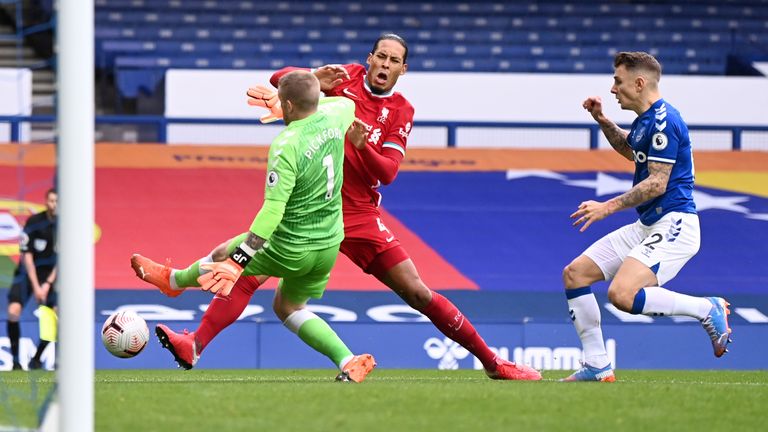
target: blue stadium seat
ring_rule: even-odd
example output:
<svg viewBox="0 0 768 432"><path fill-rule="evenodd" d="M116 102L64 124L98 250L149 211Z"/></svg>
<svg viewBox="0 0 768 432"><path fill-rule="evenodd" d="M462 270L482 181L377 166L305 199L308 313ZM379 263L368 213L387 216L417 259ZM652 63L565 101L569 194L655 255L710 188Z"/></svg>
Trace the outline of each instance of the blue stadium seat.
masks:
<svg viewBox="0 0 768 432"><path fill-rule="evenodd" d="M382 3L362 3L356 0L311 1L301 0L266 2L256 0L96 0L96 47L99 67L109 70L179 67L274 67L297 62L303 66L319 66L326 63L364 60L373 42L382 32L393 31L405 37L411 47L410 70L610 73L612 55L622 50L645 50L654 53L664 64L666 73L699 74L724 74L727 56L735 52L768 55L768 2L764 0L723 2L715 0L679 0L672 2L635 3L622 0L604 0L600 2L575 2L567 0L508 2L481 0L475 2L452 0L446 2L393 0Z"/></svg>

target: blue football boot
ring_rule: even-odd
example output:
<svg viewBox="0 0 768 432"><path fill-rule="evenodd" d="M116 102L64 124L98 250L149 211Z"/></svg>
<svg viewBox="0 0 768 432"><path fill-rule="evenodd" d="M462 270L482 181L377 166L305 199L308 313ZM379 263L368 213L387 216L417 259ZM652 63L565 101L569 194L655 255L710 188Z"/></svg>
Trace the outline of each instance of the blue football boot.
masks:
<svg viewBox="0 0 768 432"><path fill-rule="evenodd" d="M728 308L729 304L725 299L718 297L708 297L708 299L713 305L708 316L701 320L702 325L709 335L711 339L715 357L720 357L726 353L728 344L732 342L730 337L732 332L728 323L728 316L731 312Z"/></svg>
<svg viewBox="0 0 768 432"><path fill-rule="evenodd" d="M582 367L569 376L560 381L567 382L586 381L609 382L615 382L616 380L612 366L610 363L606 366L602 368L598 368L591 366L586 363L582 363Z"/></svg>

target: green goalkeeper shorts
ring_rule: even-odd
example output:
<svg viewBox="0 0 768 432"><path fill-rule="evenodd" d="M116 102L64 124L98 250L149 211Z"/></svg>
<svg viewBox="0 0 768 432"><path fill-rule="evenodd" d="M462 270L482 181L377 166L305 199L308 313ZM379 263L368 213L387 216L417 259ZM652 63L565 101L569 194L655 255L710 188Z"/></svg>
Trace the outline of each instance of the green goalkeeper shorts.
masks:
<svg viewBox="0 0 768 432"><path fill-rule="evenodd" d="M278 288L283 296L292 303L303 304L310 298L321 298L327 285L331 271L337 258L340 244L318 250L286 253L279 248L267 243L263 248L256 253L243 272L244 275L265 275L281 278ZM246 238L247 233L234 238L227 248L229 253Z"/></svg>

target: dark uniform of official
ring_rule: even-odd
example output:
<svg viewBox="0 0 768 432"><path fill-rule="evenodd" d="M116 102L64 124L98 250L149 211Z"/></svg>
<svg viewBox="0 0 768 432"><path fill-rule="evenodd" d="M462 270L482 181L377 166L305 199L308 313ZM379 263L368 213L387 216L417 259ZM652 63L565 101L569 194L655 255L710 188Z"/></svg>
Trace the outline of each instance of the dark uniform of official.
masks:
<svg viewBox="0 0 768 432"><path fill-rule="evenodd" d="M20 238L20 253L22 257L25 252L31 252L38 280L41 285L47 280L54 268L57 260L56 243L56 231L57 219L54 215L53 220L49 220L45 211L29 217ZM33 293L33 287L29 280L23 259L21 259L15 273L12 286L8 295L8 303L17 302L24 305ZM56 294L52 285L44 304L50 307L56 306Z"/></svg>

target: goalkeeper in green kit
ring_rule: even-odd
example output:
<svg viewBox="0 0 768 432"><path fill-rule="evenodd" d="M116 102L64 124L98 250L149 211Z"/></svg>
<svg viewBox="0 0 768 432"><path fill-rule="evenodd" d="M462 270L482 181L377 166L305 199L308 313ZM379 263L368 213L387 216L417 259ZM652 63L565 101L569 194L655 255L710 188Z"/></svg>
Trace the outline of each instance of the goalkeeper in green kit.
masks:
<svg viewBox="0 0 768 432"><path fill-rule="evenodd" d="M343 178L344 140L347 133L355 140L366 139L367 132L363 124L355 119L355 102L343 97L331 97L320 100L320 83L311 72L295 71L281 77L278 95L282 106L286 127L275 139L270 146L263 206L247 232L231 240L227 248L229 258L221 262L197 262L186 269L176 271L175 279L209 290L225 301L243 301L228 296L240 275L267 275L281 278L274 300L274 310L280 320L310 346L330 359L341 371L337 380L361 382L377 364L370 354L354 355L326 322L305 307L308 300L322 296L338 254L340 244L344 237L341 194ZM197 361L201 348L195 341L193 333L176 334L163 324L158 324L155 331L163 346L171 352L180 366L190 370ZM136 271L146 274L141 278L170 282L162 268L140 268Z"/></svg>

